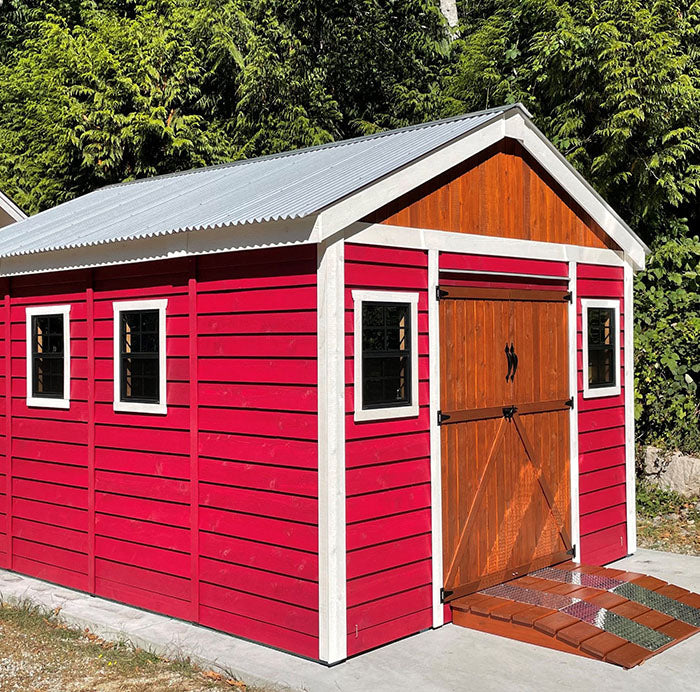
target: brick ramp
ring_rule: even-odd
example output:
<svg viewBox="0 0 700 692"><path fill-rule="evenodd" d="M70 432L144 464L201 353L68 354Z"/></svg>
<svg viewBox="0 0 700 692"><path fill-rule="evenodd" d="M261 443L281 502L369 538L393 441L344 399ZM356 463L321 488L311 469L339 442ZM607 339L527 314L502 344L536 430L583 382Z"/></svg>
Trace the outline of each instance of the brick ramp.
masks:
<svg viewBox="0 0 700 692"><path fill-rule="evenodd" d="M452 601L453 622L458 625L604 661L628 668L632 668L700 630L700 595L650 576L608 568L566 562Z"/></svg>

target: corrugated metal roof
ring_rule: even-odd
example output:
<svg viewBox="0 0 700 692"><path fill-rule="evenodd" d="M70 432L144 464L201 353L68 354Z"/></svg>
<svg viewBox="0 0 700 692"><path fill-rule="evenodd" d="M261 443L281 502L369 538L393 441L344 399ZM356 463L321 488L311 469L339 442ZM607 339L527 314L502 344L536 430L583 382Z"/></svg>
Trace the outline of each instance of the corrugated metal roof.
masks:
<svg viewBox="0 0 700 692"><path fill-rule="evenodd" d="M411 162L471 131L513 107L509 106L311 148L108 186L52 208L8 227L0 233L0 257L95 245L117 241L256 222L307 217Z"/></svg>

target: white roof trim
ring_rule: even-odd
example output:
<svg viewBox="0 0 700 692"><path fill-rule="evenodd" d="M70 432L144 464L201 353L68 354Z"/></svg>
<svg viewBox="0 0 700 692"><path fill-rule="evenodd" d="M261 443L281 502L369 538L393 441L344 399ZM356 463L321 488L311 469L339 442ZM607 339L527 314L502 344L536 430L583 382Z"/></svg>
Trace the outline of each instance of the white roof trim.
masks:
<svg viewBox="0 0 700 692"><path fill-rule="evenodd" d="M412 190L443 172L475 155L506 137L518 139L523 146L620 247L637 270L643 269L648 248L611 207L573 167L533 124L524 108L518 104L508 111L494 114L493 119L453 141L359 191L331 205L320 213L319 218L322 239L330 237L400 196Z"/></svg>
<svg viewBox="0 0 700 692"><path fill-rule="evenodd" d="M209 254L318 243L317 216L300 219L247 224L214 229L186 231L172 234L130 239L114 242L22 255L0 257L0 276L14 276L81 269Z"/></svg>
<svg viewBox="0 0 700 692"><path fill-rule="evenodd" d="M20 221L28 217L7 195L6 195L0 191L0 208L4 211L16 221Z"/></svg>

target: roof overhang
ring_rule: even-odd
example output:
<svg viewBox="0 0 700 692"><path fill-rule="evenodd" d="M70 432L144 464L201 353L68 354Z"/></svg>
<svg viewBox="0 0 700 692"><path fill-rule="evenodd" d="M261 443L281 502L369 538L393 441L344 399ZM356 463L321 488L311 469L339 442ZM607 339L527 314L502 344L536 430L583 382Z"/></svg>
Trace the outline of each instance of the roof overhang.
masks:
<svg viewBox="0 0 700 692"><path fill-rule="evenodd" d="M646 255L651 251L612 208L574 168L534 124L523 106L517 104L506 111L494 113L492 118L475 129L331 205L320 212L317 222L320 240L326 240L390 202L427 182L447 170L465 161L505 138L517 139L526 151L542 166L622 250L626 258L637 271L644 268Z"/></svg>

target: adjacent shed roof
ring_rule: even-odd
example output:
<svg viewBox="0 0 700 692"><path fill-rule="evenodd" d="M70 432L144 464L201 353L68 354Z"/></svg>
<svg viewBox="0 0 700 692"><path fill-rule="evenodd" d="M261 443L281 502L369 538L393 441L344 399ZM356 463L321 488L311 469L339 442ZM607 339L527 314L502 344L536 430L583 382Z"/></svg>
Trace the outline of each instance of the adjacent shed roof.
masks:
<svg viewBox="0 0 700 692"><path fill-rule="evenodd" d="M0 235L0 257L6 257L240 224L307 217L388 174L503 114L513 106L494 109L350 140L248 160L133 181L105 187L40 213L6 229Z"/></svg>

